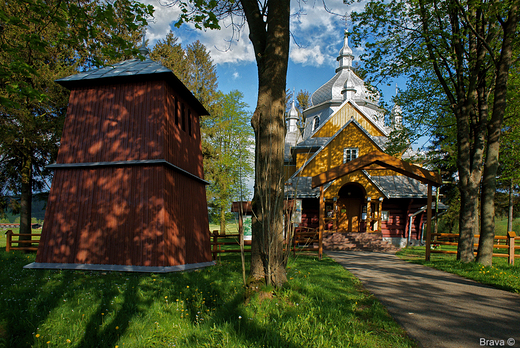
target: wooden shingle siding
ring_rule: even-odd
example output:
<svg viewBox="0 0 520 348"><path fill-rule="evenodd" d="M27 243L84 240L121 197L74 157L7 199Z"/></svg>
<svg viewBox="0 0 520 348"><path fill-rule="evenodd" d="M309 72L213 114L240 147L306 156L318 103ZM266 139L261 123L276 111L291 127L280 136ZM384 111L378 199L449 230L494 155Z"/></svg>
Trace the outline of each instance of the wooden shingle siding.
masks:
<svg viewBox="0 0 520 348"><path fill-rule="evenodd" d="M57 163L76 163L129 160L156 159L163 158L162 138L163 134L161 120L165 110L160 106L164 104L164 83L143 82L127 85L117 85L80 88L71 92L68 114L65 123Z"/></svg>
<svg viewBox="0 0 520 348"><path fill-rule="evenodd" d="M72 89L57 162L53 167L55 174L49 196L41 240L36 259L36 263L59 263L146 266L173 266L211 261L209 228L200 138L199 115L195 110L204 110L200 106L192 107L165 80L155 80L121 84L78 86Z"/></svg>

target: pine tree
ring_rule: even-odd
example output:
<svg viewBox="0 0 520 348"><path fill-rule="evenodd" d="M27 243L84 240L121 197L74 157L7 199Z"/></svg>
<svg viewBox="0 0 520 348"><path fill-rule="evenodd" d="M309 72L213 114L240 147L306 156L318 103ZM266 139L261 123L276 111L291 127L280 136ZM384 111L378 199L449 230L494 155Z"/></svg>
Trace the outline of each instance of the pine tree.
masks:
<svg viewBox="0 0 520 348"><path fill-rule="evenodd" d="M6 196L20 193L20 234L31 234L31 199L33 190L39 190L50 182L50 173L46 172L45 166L53 162L56 156L68 99L68 91L56 84L54 80L94 66L98 66L126 55L137 53L137 49L132 49L133 43L128 41L132 36L131 32L139 31L146 23L145 17L152 14L153 8L134 1L124 0L108 3L100 0L87 2L76 0L50 2L39 0L7 0L0 4L0 137L0 167L2 171L0 187L4 208Z"/></svg>

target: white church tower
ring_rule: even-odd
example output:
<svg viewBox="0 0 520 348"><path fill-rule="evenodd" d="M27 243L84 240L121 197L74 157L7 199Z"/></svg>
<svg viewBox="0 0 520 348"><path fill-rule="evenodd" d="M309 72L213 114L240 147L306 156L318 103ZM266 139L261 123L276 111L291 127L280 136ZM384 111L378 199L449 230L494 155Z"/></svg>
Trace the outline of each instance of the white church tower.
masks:
<svg viewBox="0 0 520 348"><path fill-rule="evenodd" d="M306 122L303 136L303 140L307 139L312 136L327 119L342 106L345 102L349 101L355 104L359 108L380 127L384 129L384 113L378 106L380 97L378 92L367 88L363 80L355 74L353 66L354 55L348 41L348 30L345 29L342 47L337 58L338 66L335 71L336 75L315 91L311 97L311 106L303 112Z"/></svg>

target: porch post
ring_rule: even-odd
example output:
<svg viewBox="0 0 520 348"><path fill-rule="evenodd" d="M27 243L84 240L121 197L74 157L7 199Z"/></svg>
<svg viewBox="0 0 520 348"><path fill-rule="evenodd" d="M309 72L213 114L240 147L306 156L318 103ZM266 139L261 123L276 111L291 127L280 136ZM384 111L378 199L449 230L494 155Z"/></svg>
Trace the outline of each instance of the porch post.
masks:
<svg viewBox="0 0 520 348"><path fill-rule="evenodd" d="M371 220L372 220L370 216L371 216L371 197L368 197L367 199L367 203L366 223L366 232L368 233L372 232L371 229Z"/></svg>
<svg viewBox="0 0 520 348"><path fill-rule="evenodd" d="M384 198L382 196L380 199L379 197L378 213L378 217L377 221L378 225L377 231L380 233L382 233L382 203Z"/></svg>
<svg viewBox="0 0 520 348"><path fill-rule="evenodd" d="M427 208L426 235L426 245L425 260L430 262L430 258L431 230L432 208L431 210L432 202L432 184L428 182L427 204Z"/></svg>
<svg viewBox="0 0 520 348"><path fill-rule="evenodd" d="M324 187L323 184L320 188L319 210L319 240L318 244L319 250L319 258L321 261L323 250L322 241L323 237L324 225L325 212L324 191Z"/></svg>

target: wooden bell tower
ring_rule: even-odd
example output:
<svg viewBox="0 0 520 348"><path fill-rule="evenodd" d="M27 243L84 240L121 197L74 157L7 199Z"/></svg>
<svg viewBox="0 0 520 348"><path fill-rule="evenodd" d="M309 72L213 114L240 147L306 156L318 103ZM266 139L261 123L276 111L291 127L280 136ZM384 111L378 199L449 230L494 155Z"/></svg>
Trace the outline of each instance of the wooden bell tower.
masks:
<svg viewBox="0 0 520 348"><path fill-rule="evenodd" d="M30 268L50 268L166 272L212 265L210 249L210 240L201 144L199 117L208 113L202 105L169 69L148 58L144 60L132 59L101 69L80 73L56 81L71 91L57 162L51 166L55 172L50 193L36 262L25 267Z"/></svg>

